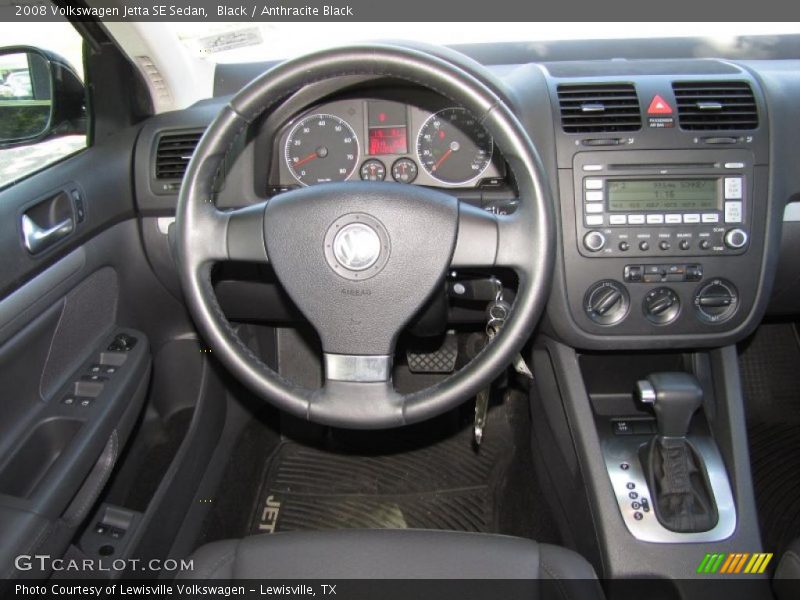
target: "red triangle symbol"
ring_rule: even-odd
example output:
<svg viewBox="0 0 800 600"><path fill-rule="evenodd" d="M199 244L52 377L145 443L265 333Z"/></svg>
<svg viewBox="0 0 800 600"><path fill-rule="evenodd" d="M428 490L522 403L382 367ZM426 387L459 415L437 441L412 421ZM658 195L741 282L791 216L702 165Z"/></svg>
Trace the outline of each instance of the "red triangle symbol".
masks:
<svg viewBox="0 0 800 600"><path fill-rule="evenodd" d="M668 103L659 95L655 95L652 100L647 111L648 114L672 114L672 109Z"/></svg>

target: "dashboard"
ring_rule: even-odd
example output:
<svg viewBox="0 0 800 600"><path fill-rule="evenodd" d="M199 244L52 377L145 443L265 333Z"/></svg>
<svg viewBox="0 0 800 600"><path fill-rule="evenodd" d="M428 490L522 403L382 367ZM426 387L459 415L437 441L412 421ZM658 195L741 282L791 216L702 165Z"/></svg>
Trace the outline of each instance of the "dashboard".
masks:
<svg viewBox="0 0 800 600"><path fill-rule="evenodd" d="M558 228L557 261L543 331L577 349L606 350L708 347L734 343L750 333L766 314L777 273L782 312L796 311L800 282L794 251L800 248L800 209L800 172L793 167L794 142L800 135L800 121L794 97L800 94L800 61L650 60L652 59L500 63L490 67L499 90L536 145L550 184ZM468 112L432 91L385 79L345 81L310 85L249 128L229 158L217 202L221 208L248 205L290 188L336 181L386 181L435 187L492 211L511 212L517 201L512 173L491 138ZM229 69L219 96L184 110L155 117L145 124L136 151L137 199L142 212L160 216L173 214L180 178L159 175L158 162L168 139L197 139L225 102L253 73L250 65L239 82Z"/></svg>
<svg viewBox="0 0 800 600"><path fill-rule="evenodd" d="M377 97L357 97L319 104L303 112L285 124L278 138L271 185L284 187L314 185L321 183L352 180L385 181L442 188L474 188L498 182L504 175L502 166L495 158L493 139L480 123L465 109L441 100L428 107Z"/></svg>

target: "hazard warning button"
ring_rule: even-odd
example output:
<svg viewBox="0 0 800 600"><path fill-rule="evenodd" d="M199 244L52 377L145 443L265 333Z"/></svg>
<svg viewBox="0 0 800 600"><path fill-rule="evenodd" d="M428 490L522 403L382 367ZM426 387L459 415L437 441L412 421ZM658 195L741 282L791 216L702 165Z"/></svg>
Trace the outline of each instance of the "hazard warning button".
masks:
<svg viewBox="0 0 800 600"><path fill-rule="evenodd" d="M673 110L670 106L660 95L656 94L653 98L647 110L647 114L652 115L659 115L672 114Z"/></svg>

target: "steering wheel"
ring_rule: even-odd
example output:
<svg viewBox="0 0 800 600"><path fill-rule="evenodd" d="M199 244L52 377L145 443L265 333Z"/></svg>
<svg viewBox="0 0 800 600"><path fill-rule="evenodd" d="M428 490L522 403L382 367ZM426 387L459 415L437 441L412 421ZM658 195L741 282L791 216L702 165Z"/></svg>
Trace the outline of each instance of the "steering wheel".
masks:
<svg viewBox="0 0 800 600"><path fill-rule="evenodd" d="M444 49L424 51L417 47L382 44L352 46L318 52L282 63L263 74L238 93L217 116L203 136L188 167L177 206L177 253L182 287L191 314L214 355L255 394L280 409L313 422L347 428L374 429L394 427L429 419L471 398L506 368L533 332L547 299L554 258L554 221L551 199L536 151L524 128L492 87L490 74L481 66ZM222 161L241 131L276 103L308 84L350 75L390 77L426 87L468 109L488 131L513 172L521 198L515 213L504 216L489 213L439 191L408 184L368 182L327 183L282 193L262 203L231 211L219 211L214 204L214 189ZM391 384L392 359L399 332L441 285L449 268L490 268L499 266L515 270L519 287L506 325L468 365L440 383L411 394L399 394ZM326 373L323 386L316 390L301 388L269 368L242 342L218 304L209 278L213 263L230 260L270 263L283 287L320 336Z"/></svg>

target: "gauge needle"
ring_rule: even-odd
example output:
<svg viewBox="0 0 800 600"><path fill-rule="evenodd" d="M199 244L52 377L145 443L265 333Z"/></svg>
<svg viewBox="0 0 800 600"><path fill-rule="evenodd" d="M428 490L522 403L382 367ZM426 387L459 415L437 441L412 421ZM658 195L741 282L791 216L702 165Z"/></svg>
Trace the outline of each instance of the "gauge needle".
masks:
<svg viewBox="0 0 800 600"><path fill-rule="evenodd" d="M440 165L446 161L453 153L453 149L449 148L436 162L432 167L432 171L436 171Z"/></svg>
<svg viewBox="0 0 800 600"><path fill-rule="evenodd" d="M313 160L319 156L316 150L305 157L301 159L294 163L293 167L298 167L309 162Z"/></svg>

